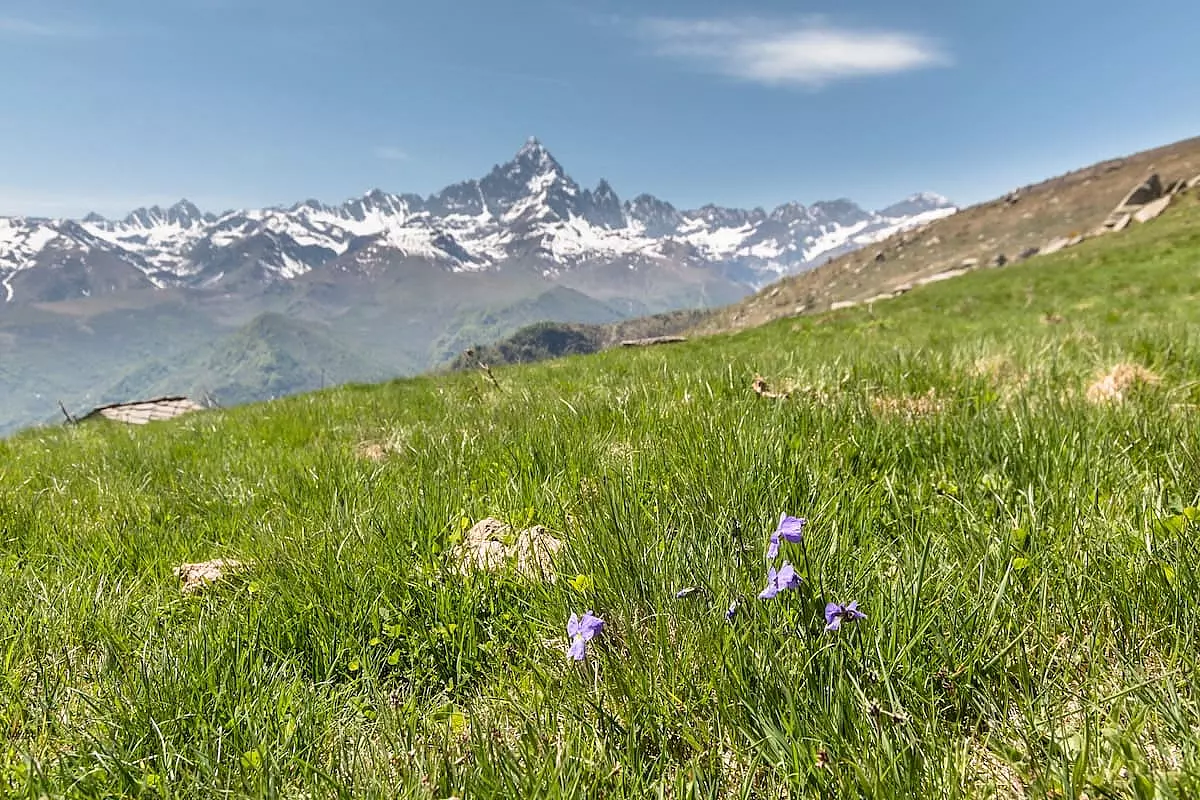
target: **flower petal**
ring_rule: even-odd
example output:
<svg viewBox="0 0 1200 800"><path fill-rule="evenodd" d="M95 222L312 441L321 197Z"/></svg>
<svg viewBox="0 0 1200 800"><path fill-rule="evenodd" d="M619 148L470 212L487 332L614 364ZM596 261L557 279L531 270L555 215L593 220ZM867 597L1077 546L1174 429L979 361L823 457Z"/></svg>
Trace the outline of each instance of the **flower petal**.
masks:
<svg viewBox="0 0 1200 800"><path fill-rule="evenodd" d="M585 641L591 639L603 629L605 625L604 621L594 615L592 611L587 611L579 622L578 630L576 635L581 636Z"/></svg>
<svg viewBox="0 0 1200 800"><path fill-rule="evenodd" d="M780 540L777 532L770 537L770 541L767 549L766 556L767 560L773 560L778 556L780 547Z"/></svg>
<svg viewBox="0 0 1200 800"><path fill-rule="evenodd" d="M730 605L725 615L727 621L732 622L734 619L739 609L739 601L735 599Z"/></svg>
<svg viewBox="0 0 1200 800"><path fill-rule="evenodd" d="M785 561L779 570L776 579L776 584L780 590L793 589L800 585L800 580L792 564Z"/></svg>
<svg viewBox="0 0 1200 800"><path fill-rule="evenodd" d="M805 518L794 517L782 514L775 536L781 536L788 541L798 543L802 541L804 528L807 522Z"/></svg>
<svg viewBox="0 0 1200 800"><path fill-rule="evenodd" d="M835 619L840 620L842 608L839 604L831 602L827 604L825 611L825 617L827 624L832 625Z"/></svg>
<svg viewBox="0 0 1200 800"><path fill-rule="evenodd" d="M568 657L576 661L583 661L586 656L586 640L580 636L576 636L573 640L571 645L567 652Z"/></svg>

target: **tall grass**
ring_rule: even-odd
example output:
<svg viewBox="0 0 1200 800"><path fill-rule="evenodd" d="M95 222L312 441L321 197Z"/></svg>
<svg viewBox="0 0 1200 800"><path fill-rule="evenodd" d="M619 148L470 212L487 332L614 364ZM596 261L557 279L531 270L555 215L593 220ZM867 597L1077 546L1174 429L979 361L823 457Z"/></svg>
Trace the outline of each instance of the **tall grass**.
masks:
<svg viewBox="0 0 1200 800"><path fill-rule="evenodd" d="M357 386L134 429L105 424L28 431L0 445L0 794L13 797L723 797L1196 797L1200 792L1197 678L1200 503L1200 229L1194 200L1157 222L1046 258L923 288L888 303L673 346L497 370L500 389L472 373ZM554 582L455 570L451 551L469 524L486 516L552 529L565 543ZM804 544L785 544L782 555L802 573L802 586L763 602L766 540L782 511L809 518ZM1136 362L1162 378L1107 406L1086 401L1086 384L1118 362ZM171 568L217 556L253 564L244 576L183 596ZM607 621L582 664L565 658L567 616L590 609ZM824 604L858 600L868 619L825 633ZM749 388L758 373L790 399L760 399Z"/></svg>

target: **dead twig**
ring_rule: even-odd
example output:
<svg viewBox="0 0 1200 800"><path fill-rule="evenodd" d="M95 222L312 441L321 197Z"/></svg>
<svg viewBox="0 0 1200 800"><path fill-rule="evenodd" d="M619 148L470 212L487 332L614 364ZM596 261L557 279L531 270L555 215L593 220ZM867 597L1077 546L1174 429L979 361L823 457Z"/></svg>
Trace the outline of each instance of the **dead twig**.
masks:
<svg viewBox="0 0 1200 800"><path fill-rule="evenodd" d="M68 424L72 424L73 425L78 423L77 418L73 417L69 412L62 401L58 400L58 405L60 409L66 418Z"/></svg>
<svg viewBox="0 0 1200 800"><path fill-rule="evenodd" d="M479 359L475 350L472 348L465 351L466 356L474 361L478 367L489 381L500 391L505 391L498 380L494 375L489 365Z"/></svg>

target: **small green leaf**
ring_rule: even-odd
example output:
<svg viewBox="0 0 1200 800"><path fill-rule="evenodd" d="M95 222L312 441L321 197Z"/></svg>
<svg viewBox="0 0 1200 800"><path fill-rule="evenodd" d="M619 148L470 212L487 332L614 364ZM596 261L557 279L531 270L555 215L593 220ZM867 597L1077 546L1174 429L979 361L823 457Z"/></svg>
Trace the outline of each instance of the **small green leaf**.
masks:
<svg viewBox="0 0 1200 800"><path fill-rule="evenodd" d="M382 640L378 637L373 637L369 642L369 646L376 647L382 644Z"/></svg>
<svg viewBox="0 0 1200 800"><path fill-rule="evenodd" d="M1027 569L1032 566L1032 562L1029 558L1019 557L1012 560L1012 569L1015 571L1022 571Z"/></svg>
<svg viewBox="0 0 1200 800"><path fill-rule="evenodd" d="M357 660L351 660L348 665L348 670L352 673L358 673L361 669L361 663Z"/></svg>
<svg viewBox="0 0 1200 800"><path fill-rule="evenodd" d="M1160 533L1167 535L1181 535L1186 528L1189 518L1182 514L1173 516L1164 518L1158 521L1158 528Z"/></svg>
<svg viewBox="0 0 1200 800"><path fill-rule="evenodd" d="M1162 575L1167 584L1173 589L1177 589L1176 580L1176 574L1174 569L1170 566L1166 564L1159 564L1159 568Z"/></svg>
<svg viewBox="0 0 1200 800"><path fill-rule="evenodd" d="M258 749L253 749L243 753L240 760L242 768L249 771L257 771L261 769L262 765L262 756Z"/></svg>
<svg viewBox="0 0 1200 800"><path fill-rule="evenodd" d="M1027 549L1029 542L1029 536L1028 531L1023 528L1018 527L1013 530L1011 535L1013 546L1022 551Z"/></svg>
<svg viewBox="0 0 1200 800"><path fill-rule="evenodd" d="M387 664L390 666L396 666L400 663L401 655L400 651L398 649L394 649L389 655L387 659Z"/></svg>

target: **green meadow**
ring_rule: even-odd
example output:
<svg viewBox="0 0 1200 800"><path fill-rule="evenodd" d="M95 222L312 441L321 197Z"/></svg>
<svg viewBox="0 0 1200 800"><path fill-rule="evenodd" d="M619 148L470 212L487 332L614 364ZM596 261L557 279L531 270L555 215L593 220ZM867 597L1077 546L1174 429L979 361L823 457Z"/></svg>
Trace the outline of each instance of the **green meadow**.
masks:
<svg viewBox="0 0 1200 800"><path fill-rule="evenodd" d="M18 798L1017 798L1200 797L1200 510L1200 202L1192 194L1159 220L1052 255L919 288L895 300L662 347L615 351L480 373L449 373L323 392L132 428L104 422L30 430L0 442L0 796ZM461 569L456 549L473 523L490 516L518 530L541 524L563 544L542 574ZM784 541L774 566L793 565L796 583L765 601L767 541L783 513L808 519L801 542ZM173 568L215 558L237 559L247 568L185 595ZM567 618L589 611L605 621L580 662L568 657ZM827 632L826 604L854 602L866 616Z"/></svg>

